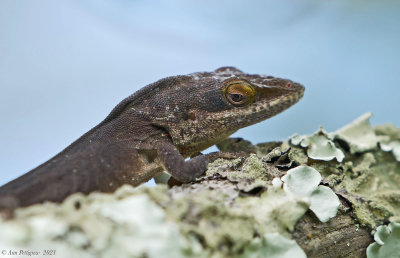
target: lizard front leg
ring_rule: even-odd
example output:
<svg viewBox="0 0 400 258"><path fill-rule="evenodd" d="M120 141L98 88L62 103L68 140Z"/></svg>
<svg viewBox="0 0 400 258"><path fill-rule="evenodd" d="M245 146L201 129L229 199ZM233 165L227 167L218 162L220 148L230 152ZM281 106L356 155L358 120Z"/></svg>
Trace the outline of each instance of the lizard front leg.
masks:
<svg viewBox="0 0 400 258"><path fill-rule="evenodd" d="M214 161L219 158L226 158L231 159L241 157L244 155L239 153L219 152L214 152L207 154L199 155L189 160L185 160L185 159L178 150L172 143L168 142L163 142L157 145L158 157L160 163L169 174L174 178L179 181L183 183L188 183L194 181L198 177L202 175L207 169L208 164Z"/></svg>

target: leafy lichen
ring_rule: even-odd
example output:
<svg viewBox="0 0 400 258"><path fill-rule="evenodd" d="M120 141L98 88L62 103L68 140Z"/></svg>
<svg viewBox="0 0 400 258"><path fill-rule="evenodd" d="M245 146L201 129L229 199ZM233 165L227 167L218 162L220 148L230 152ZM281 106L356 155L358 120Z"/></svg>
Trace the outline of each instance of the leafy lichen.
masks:
<svg viewBox="0 0 400 258"><path fill-rule="evenodd" d="M321 177L320 173L312 167L304 166L299 166L289 170L286 175L281 178L285 183L283 186L286 191L296 196L305 197L310 201L310 208L321 222L326 222L330 219L336 216L340 202L338 198L334 192L328 187L320 185Z"/></svg>
<svg viewBox="0 0 400 258"><path fill-rule="evenodd" d="M242 256L240 257L247 258L267 257L272 258L290 258L294 257L299 258L305 258L306 256L303 250L299 247L295 241L287 238L283 236L278 233L273 233L269 234L267 233L261 238L256 238L248 245L246 247Z"/></svg>
<svg viewBox="0 0 400 258"><path fill-rule="evenodd" d="M388 125L378 127L374 129L369 122L370 114L368 113L355 120L354 122L333 133L322 133L319 131L313 136L305 136L301 137L301 142L309 138L322 135L332 140L336 147L345 153L345 158L340 163L334 160L324 161L318 161L308 155L303 151L308 147L298 146L299 139L295 140L288 157L299 164L306 164L318 170L322 175L323 179L322 181L326 183L342 196L350 202L353 208L353 213L358 219L361 224L373 228L387 220L400 222L400 190L397 185L400 185L400 164L392 153L383 151L378 145L382 142L389 144L399 140L400 131L396 127Z"/></svg>
<svg viewBox="0 0 400 258"><path fill-rule="evenodd" d="M312 159L317 160L329 161L336 158L337 161L341 163L344 158L344 154L342 150L335 145L335 144L321 126L318 131L312 135L308 136L302 136L296 135L290 139L293 145L299 145L302 147L307 148L307 153L308 157Z"/></svg>
<svg viewBox="0 0 400 258"><path fill-rule="evenodd" d="M0 223L0 241L2 248L9 250L42 250L43 248L56 250L57 257L97 257L102 256L111 257L118 252L120 257L138 256L160 257L167 253L177 257L183 257L185 248L189 245L181 235L176 224L166 220L165 212L146 195L142 194L138 191L134 195L131 187L125 187L113 195L96 193L86 196L79 194L72 195L61 205L48 204L38 205L18 210L15 219Z"/></svg>
<svg viewBox="0 0 400 258"><path fill-rule="evenodd" d="M374 239L377 243L372 243L367 249L367 258L385 258L389 257L392 258L396 258L400 257L400 224L391 222L388 226L379 226L376 230L374 235Z"/></svg>
<svg viewBox="0 0 400 258"><path fill-rule="evenodd" d="M384 151L388 152L392 152L396 160L400 162L400 130L397 128L392 124L388 124L384 125L375 127L375 131L380 140L379 143L380 148Z"/></svg>
<svg viewBox="0 0 400 258"><path fill-rule="evenodd" d="M347 143L351 154L360 153L378 148L377 147L378 138L377 138L373 128L370 123L369 120L373 113L366 113L355 120L351 123L330 134L330 136L334 139L343 141Z"/></svg>

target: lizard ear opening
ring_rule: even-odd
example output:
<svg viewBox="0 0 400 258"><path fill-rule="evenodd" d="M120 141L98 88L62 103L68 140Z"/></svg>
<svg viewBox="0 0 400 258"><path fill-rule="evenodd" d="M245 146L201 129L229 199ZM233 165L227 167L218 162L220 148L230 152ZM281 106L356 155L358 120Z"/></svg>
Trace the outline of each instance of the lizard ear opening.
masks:
<svg viewBox="0 0 400 258"><path fill-rule="evenodd" d="M256 94L256 92L252 85L247 82L243 80L235 80L227 82L223 88L223 93L225 97L232 105L237 106L244 106L251 103L255 100Z"/></svg>

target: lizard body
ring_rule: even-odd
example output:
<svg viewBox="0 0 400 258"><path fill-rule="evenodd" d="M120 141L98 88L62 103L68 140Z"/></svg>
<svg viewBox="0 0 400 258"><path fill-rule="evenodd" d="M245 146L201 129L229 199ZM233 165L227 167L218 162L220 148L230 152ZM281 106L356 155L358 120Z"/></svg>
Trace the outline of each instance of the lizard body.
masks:
<svg viewBox="0 0 400 258"><path fill-rule="evenodd" d="M18 178L0 187L0 209L12 209L46 201L60 202L74 192L89 193L93 191L111 192L124 184L138 185L149 180L162 171L168 171L177 181L190 182L205 172L208 164L217 158L230 156L225 153L218 152L197 156L189 160L185 159L221 141L239 129L264 120L288 108L299 100L303 95L304 87L289 80L269 76L246 74L233 67L224 67L211 72L194 73L189 75L168 77L147 86L120 102L103 121L50 160Z"/></svg>

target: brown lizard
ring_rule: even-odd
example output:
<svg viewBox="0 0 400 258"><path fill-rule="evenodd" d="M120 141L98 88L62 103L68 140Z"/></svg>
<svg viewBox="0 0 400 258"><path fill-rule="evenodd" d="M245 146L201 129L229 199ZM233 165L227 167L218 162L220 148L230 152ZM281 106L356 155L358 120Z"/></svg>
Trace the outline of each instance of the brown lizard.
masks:
<svg viewBox="0 0 400 258"><path fill-rule="evenodd" d="M178 181L187 183L204 173L209 163L220 157L231 157L230 153L216 152L197 156L189 160L185 159L221 141L239 129L259 122L277 114L293 105L303 96L304 86L291 81L270 76L247 74L233 67L224 67L211 72L203 72L180 76L167 77L147 86L120 102L103 121L50 160L18 178L0 187L0 209L12 210L17 207L25 206L45 201L60 202L74 192L89 193L93 191L111 192L124 184L138 185L149 180L162 171L167 171Z"/></svg>

